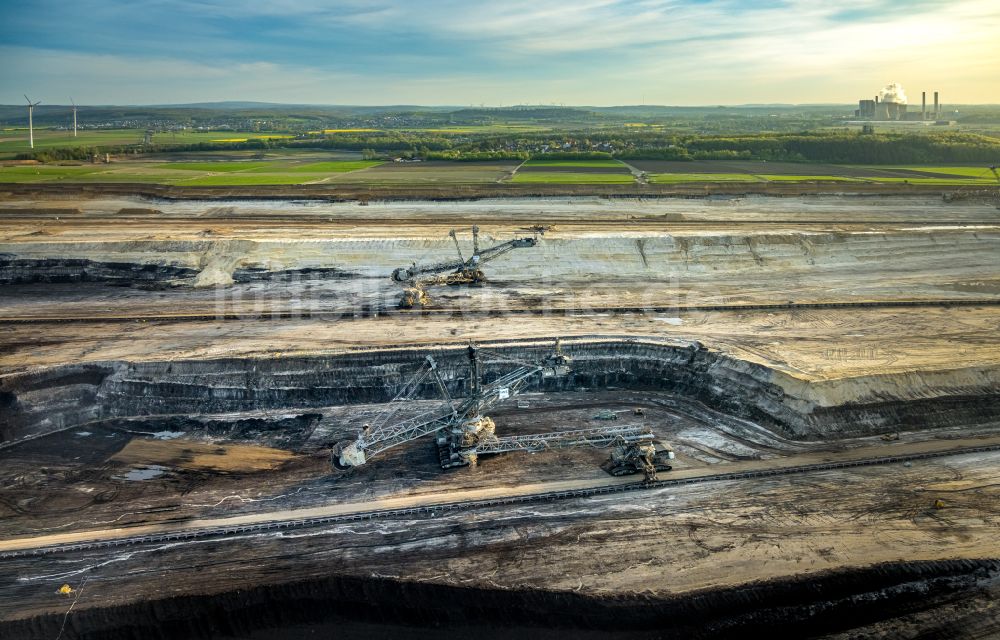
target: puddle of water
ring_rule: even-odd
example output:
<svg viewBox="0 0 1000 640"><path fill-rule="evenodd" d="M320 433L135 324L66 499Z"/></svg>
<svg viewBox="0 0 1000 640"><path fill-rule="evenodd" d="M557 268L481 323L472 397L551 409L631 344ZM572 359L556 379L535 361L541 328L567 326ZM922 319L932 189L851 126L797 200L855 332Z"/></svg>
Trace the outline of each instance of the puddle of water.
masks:
<svg viewBox="0 0 1000 640"><path fill-rule="evenodd" d="M91 433L93 432L83 431L77 431L79 432L74 432L74 435L78 437L87 437L93 434Z"/></svg>
<svg viewBox="0 0 1000 640"><path fill-rule="evenodd" d="M122 479L128 481L139 481L146 480L158 477L164 474L167 468L159 465L149 465L147 466L133 469L122 476L118 476L117 479Z"/></svg>

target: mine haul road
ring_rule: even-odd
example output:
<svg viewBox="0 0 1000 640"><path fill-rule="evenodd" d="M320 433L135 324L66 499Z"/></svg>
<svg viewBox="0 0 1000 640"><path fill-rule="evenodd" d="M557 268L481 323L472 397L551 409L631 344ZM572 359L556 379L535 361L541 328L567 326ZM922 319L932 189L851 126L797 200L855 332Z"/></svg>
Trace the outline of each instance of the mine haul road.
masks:
<svg viewBox="0 0 1000 640"><path fill-rule="evenodd" d="M584 308L514 308L473 310L449 307L413 309L359 307L356 311L329 311L302 309L265 309L229 310L221 312L183 312L150 314L26 315L0 316L0 324L64 323L156 321L215 321L280 320L293 318L334 320L373 317L432 317L436 316L491 317L510 315L535 316L567 316L597 314L627 314L737 311L742 312L811 309L887 308L1000 306L1000 298L957 298L953 299L877 300L806 303L658 306L639 307L621 306L595 306Z"/></svg>
<svg viewBox="0 0 1000 640"><path fill-rule="evenodd" d="M261 530L306 527L338 521L352 521L408 515L432 515L439 511L461 510L504 503L545 501L697 483L753 479L771 476L810 473L845 468L904 463L926 459L986 452L1000 452L1000 436L901 443L878 447L881 455L870 455L877 448L867 447L839 453L817 452L764 461L751 461L726 464L723 473L709 467L669 472L667 478L653 483L646 483L627 477L604 480L578 480L494 487L429 494L398 496L363 502L343 503L310 508L276 511L221 518L208 518L161 524L84 531L0 540L0 558L49 554L83 549L200 538Z"/></svg>

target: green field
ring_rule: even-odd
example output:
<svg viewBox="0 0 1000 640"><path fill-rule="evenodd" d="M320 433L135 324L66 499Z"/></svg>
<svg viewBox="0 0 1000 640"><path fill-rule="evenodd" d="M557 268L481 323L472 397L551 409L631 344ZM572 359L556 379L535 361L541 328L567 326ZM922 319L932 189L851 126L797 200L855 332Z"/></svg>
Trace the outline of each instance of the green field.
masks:
<svg viewBox="0 0 1000 640"><path fill-rule="evenodd" d="M74 138L71 131L60 131L36 128L34 133L35 141L35 150L63 148L124 145L142 143L144 132L139 130L114 130L80 131L78 137ZM18 153L31 151L28 138L28 131L24 129L2 129L0 133L0 157L7 157L12 158Z"/></svg>
<svg viewBox="0 0 1000 640"><path fill-rule="evenodd" d="M796 175L774 174L754 174L754 176L766 181L791 182L812 182L816 181L827 182L853 182L864 181L864 179L844 176L826 175Z"/></svg>
<svg viewBox="0 0 1000 640"><path fill-rule="evenodd" d="M225 174L188 179L173 183L185 186L230 186L275 185L292 185L318 181L327 178L330 174L306 174L302 173L290 174L275 174L241 173L239 174Z"/></svg>
<svg viewBox="0 0 1000 640"><path fill-rule="evenodd" d="M714 173L710 174L704 173L664 173L662 174L649 174L648 181L654 184L663 184L693 182L760 182L761 180L752 174L732 173Z"/></svg>
<svg viewBox="0 0 1000 640"><path fill-rule="evenodd" d="M0 182L42 182L81 178L88 174L98 172L103 169L103 165L75 166L68 167L66 166L50 165L48 166L34 166L0 167Z"/></svg>
<svg viewBox="0 0 1000 640"><path fill-rule="evenodd" d="M309 152L284 154L274 159L261 160L248 153L244 156L223 154L220 161L131 161L126 159L108 164L73 163L0 166L0 182L137 182L186 185L282 185L320 182L380 185L385 184L480 184L507 180L517 164L509 161L486 163L438 162L413 164L358 160L359 155ZM801 175L803 165L755 164L745 168L736 163L721 163L710 166L703 162L690 168L702 171L686 171L682 163L649 166L648 180L651 184L799 182L889 183L949 186L984 186L998 184L989 169L979 166L854 166L824 165L815 168L823 175ZM522 165L536 168L514 172L511 182L522 184L633 184L633 176L623 171L625 165L617 161L596 159L583 161L539 160ZM206 155L188 152L179 157L197 159ZM708 173L716 166L727 173ZM247 157L245 161L230 159L235 157Z"/></svg>
<svg viewBox="0 0 1000 640"><path fill-rule="evenodd" d="M913 171L931 173L950 175L960 177L984 180L990 182L996 182L996 179L988 168L980 166L894 166L890 167L870 166L857 166L854 168L865 170Z"/></svg>
<svg viewBox="0 0 1000 640"><path fill-rule="evenodd" d="M269 162L127 162L105 164L60 165L56 164L0 167L0 182L119 182L194 185L233 185L298 184L319 181L379 165L379 162L361 161L330 161L305 163L282 160Z"/></svg>
<svg viewBox="0 0 1000 640"><path fill-rule="evenodd" d="M226 172L247 171L269 167L272 163L264 162L171 162L153 165L154 168L159 168L171 170L181 170L205 172Z"/></svg>
<svg viewBox="0 0 1000 640"><path fill-rule="evenodd" d="M562 172L517 172L511 181L515 183L541 183L564 184L630 184L634 182L633 175L625 173L584 173Z"/></svg>
<svg viewBox="0 0 1000 640"><path fill-rule="evenodd" d="M838 167L834 165L823 165L832 173L820 175L807 175L776 173L689 173L685 172L653 173L648 174L649 182L655 184L671 184L697 182L864 182L937 185L946 186L981 185L998 184L988 169L981 167L959 166L844 166L844 175L834 173ZM920 172L909 175L902 172ZM885 175L898 172L900 175ZM869 170L872 175L865 175Z"/></svg>
<svg viewBox="0 0 1000 640"><path fill-rule="evenodd" d="M402 131L418 133L464 135L477 134L529 133L551 131L552 127L534 124L525 124L497 123L496 124L443 126L434 128L403 128L396 130L384 130L388 131Z"/></svg>
<svg viewBox="0 0 1000 640"><path fill-rule="evenodd" d="M896 177L877 177L868 179L873 182L886 183L897 183L920 184L952 186L975 185L997 185L996 180L980 180L969 178L956 177L951 179L947 178L927 177L912 177L908 178Z"/></svg>
<svg viewBox="0 0 1000 640"><path fill-rule="evenodd" d="M189 144L206 142L231 141L241 141L249 139L285 139L295 137L291 135L274 132L203 131L184 130L173 132L158 132L153 135L152 140L154 144ZM138 133L141 141L144 132L137 130L131 130Z"/></svg>
<svg viewBox="0 0 1000 640"><path fill-rule="evenodd" d="M279 170L284 171L322 173L341 173L354 171L374 167L383 164L381 161L329 161L292 165ZM274 171L274 168L268 168L267 171Z"/></svg>
<svg viewBox="0 0 1000 640"><path fill-rule="evenodd" d="M35 144L34 151L59 148L136 145L143 143L145 130L139 129L91 130L78 130L78 136L74 138L71 131L36 128L34 132ZM274 132L189 131L155 133L152 139L155 144L188 144L226 140L241 140L253 138L287 138L292 136ZM15 128L0 129L0 158L13 158L16 154L31 152L27 129Z"/></svg>

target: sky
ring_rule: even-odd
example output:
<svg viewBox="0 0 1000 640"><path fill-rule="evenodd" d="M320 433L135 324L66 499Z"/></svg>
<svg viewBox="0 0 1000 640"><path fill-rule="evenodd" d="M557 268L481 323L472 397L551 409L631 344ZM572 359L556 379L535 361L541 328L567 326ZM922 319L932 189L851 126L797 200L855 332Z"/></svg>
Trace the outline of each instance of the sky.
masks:
<svg viewBox="0 0 1000 640"><path fill-rule="evenodd" d="M235 100L311 104L385 105L390 104L457 105L567 104L600 106L645 104L692 105L767 103L850 103L872 96L890 81L900 82L911 97L939 89L945 104L1000 103L1000 0L506 0L502 2L469 0L0 0L0 104L23 103L22 93L48 104L109 104L162 104Z"/></svg>

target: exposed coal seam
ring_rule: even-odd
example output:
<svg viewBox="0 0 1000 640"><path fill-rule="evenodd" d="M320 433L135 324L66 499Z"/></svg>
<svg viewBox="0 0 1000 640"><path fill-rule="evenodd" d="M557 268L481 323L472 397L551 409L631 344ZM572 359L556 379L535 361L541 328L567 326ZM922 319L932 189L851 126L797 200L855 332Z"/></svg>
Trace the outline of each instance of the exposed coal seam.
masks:
<svg viewBox="0 0 1000 640"><path fill-rule="evenodd" d="M500 637L535 628L545 638L585 631L623 634L630 638L749 638L765 632L789 637L808 637L851 629L933 608L963 595L971 595L1000 581L1000 559L983 559L888 563L760 582L669 597L632 594L598 597L563 591L473 588L373 577L338 576L262 586L209 595L187 595L115 606L77 609L68 617L63 612L0 623L0 635L7 637L55 637L65 619L69 635L80 640L159 640L243 637L254 631L336 623L343 632L336 637L362 637L375 631L392 631L394 637L425 637L429 631L443 636L456 629L482 629L483 638Z"/></svg>
<svg viewBox="0 0 1000 640"><path fill-rule="evenodd" d="M452 396L466 394L467 364L463 347L439 345L435 347L358 351L329 355L271 358L235 358L162 362L105 362L93 365L70 365L0 377L3 420L0 437L11 440L103 419L148 417L150 429L174 415L224 414L263 409L296 409L385 402L392 398L430 350L435 356ZM826 407L786 393L767 366L735 358L695 343L670 344L632 340L603 339L591 342L568 342L563 347L574 359L572 374L563 379L532 379L526 390L565 391L609 388L666 391L700 401L718 411L776 429L799 440L848 435L869 435L901 430L919 430L951 425L987 423L1000 415L1000 389L969 389L927 397L885 398ZM551 344L538 342L491 346L515 360L541 362L551 351ZM487 383L511 369L510 363L486 361L483 376ZM421 387L420 397L438 398L436 384ZM39 399L42 390L52 390L53 405Z"/></svg>

